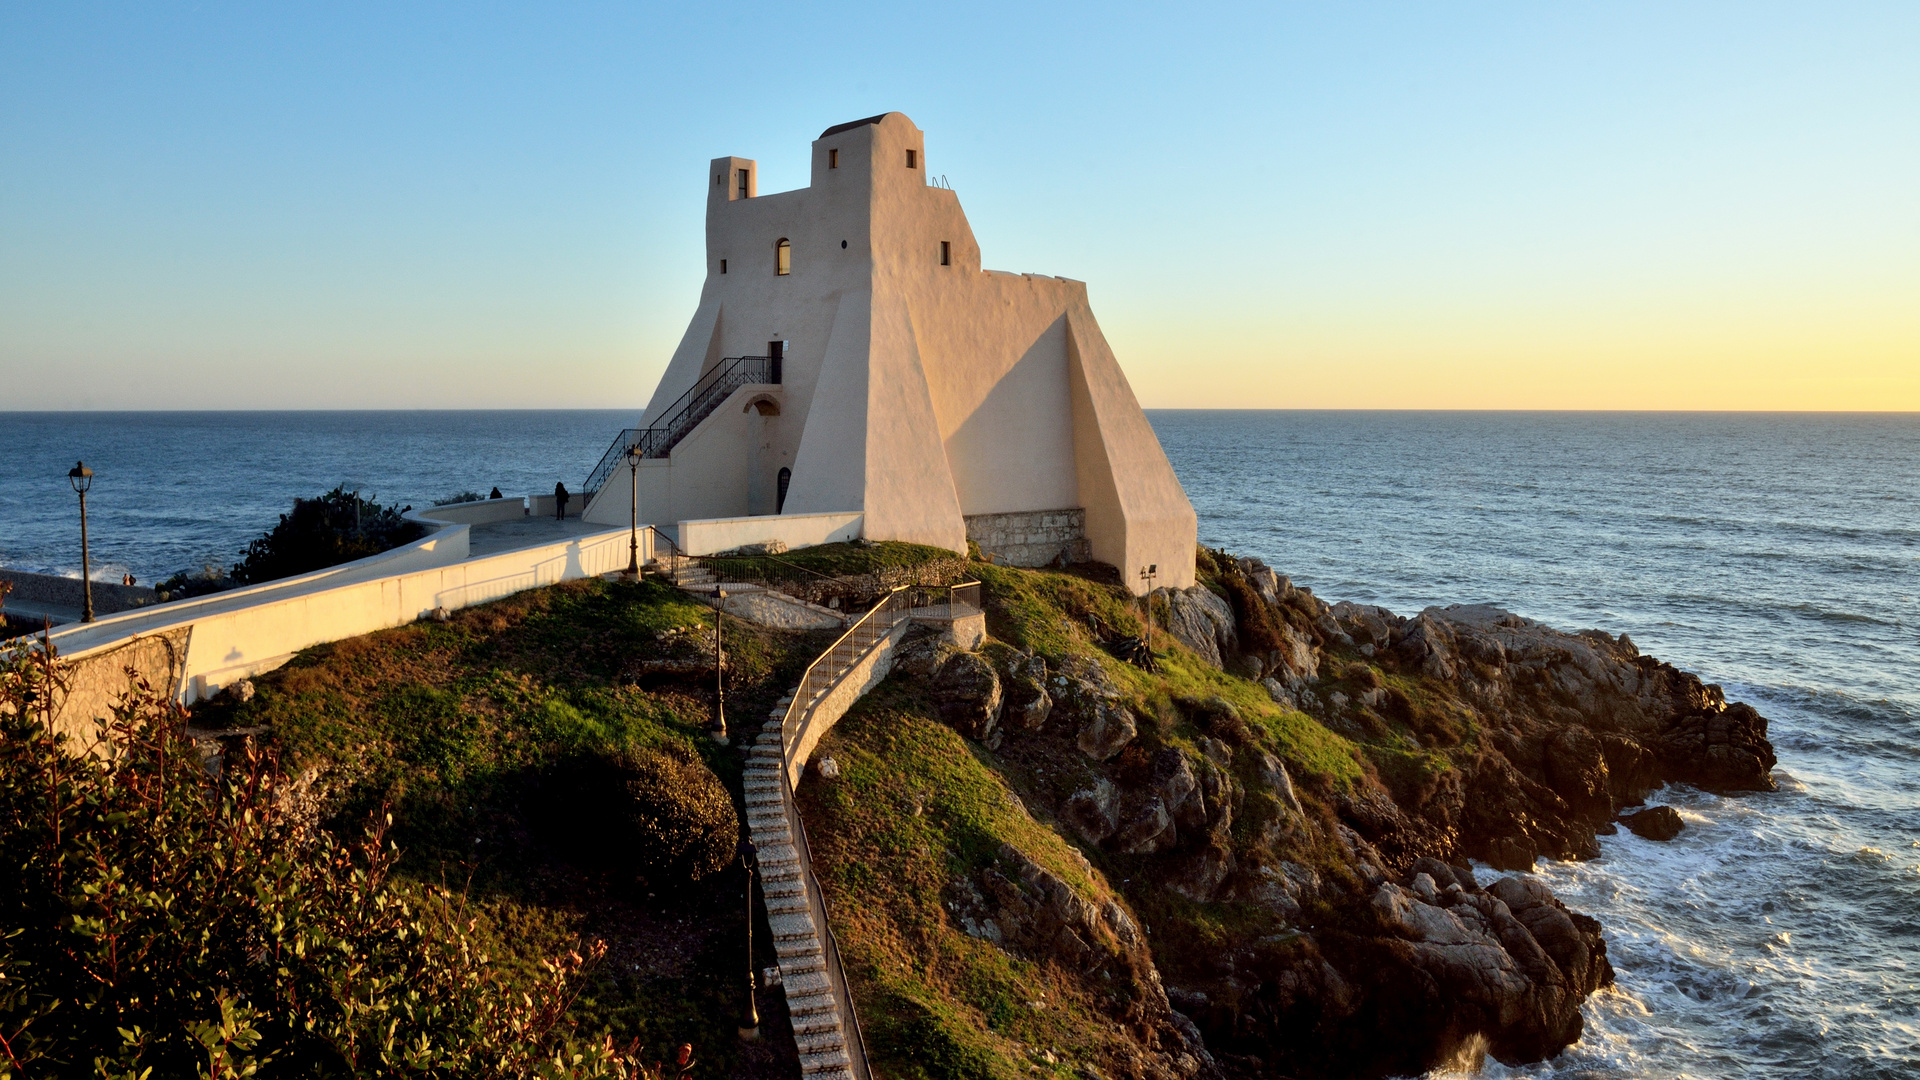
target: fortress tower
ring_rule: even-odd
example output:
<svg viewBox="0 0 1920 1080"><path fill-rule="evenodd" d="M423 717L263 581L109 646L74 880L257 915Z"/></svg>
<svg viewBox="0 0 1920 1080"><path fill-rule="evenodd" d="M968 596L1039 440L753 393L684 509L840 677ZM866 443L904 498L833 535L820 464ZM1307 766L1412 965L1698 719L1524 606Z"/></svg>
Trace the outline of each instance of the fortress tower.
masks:
<svg viewBox="0 0 1920 1080"><path fill-rule="evenodd" d="M891 113L828 128L812 145L811 183L805 188L761 197L753 159L715 158L707 172L707 273L699 305L638 427L624 434L596 472L586 518L624 525L633 484L619 452L637 439L645 455L638 471L639 520L667 527L691 519L860 511L860 534L964 550L968 538L1017 564L1040 565L1060 556L1109 562L1140 592L1139 568L1157 565L1157 586L1193 584L1197 518L1090 310L1083 281L981 269L981 254L954 191L929 184L923 133L902 113Z"/></svg>

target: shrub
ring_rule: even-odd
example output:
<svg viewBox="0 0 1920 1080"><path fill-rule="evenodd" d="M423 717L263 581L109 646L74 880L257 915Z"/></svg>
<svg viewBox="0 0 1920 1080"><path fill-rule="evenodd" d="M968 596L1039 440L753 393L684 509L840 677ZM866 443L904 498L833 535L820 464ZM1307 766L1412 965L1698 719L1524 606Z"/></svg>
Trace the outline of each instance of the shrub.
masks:
<svg viewBox="0 0 1920 1080"><path fill-rule="evenodd" d="M257 583L310 572L379 553L415 540L425 533L421 526L404 518L402 508L381 505L339 486L315 499L296 499L291 514L283 515L273 530L249 543L241 563L235 565L231 577L242 583Z"/></svg>
<svg viewBox="0 0 1920 1080"><path fill-rule="evenodd" d="M358 841L342 842L292 811L299 801L268 758L248 749L213 778L192 746L179 708L136 682L102 726L104 753L75 753L47 723L62 678L51 654L20 648L0 657L0 1038L0 1080L36 1075L267 1077L320 1075L515 1076L637 1076L641 1073L609 1041L579 1042L565 1018L597 948L548 961L534 974L510 975L490 962L485 936L453 893L396 881L379 819Z"/></svg>
<svg viewBox="0 0 1920 1080"><path fill-rule="evenodd" d="M571 842L578 855L613 868L630 870L657 884L699 880L726 867L734 858L740 836L739 820L728 792L707 766L682 746L611 756L578 758L556 769L549 780L548 819L551 827Z"/></svg>
<svg viewBox="0 0 1920 1080"><path fill-rule="evenodd" d="M175 601L218 592L236 587L240 583L230 576L226 568L210 563L198 571L183 571L175 574L154 586L157 596L161 602Z"/></svg>
<svg viewBox="0 0 1920 1080"><path fill-rule="evenodd" d="M433 506L444 506L468 502L483 501L489 497L469 490L433 500Z"/></svg>

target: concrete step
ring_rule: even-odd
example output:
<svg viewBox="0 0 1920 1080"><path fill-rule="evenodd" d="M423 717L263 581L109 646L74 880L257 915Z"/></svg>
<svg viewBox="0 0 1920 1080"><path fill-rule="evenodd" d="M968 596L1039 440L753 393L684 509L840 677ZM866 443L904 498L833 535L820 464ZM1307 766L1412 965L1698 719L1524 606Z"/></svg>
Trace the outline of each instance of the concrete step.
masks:
<svg viewBox="0 0 1920 1080"><path fill-rule="evenodd" d="M769 915L786 913L803 912L808 911L808 903L804 894L773 895L769 894L765 899L765 905Z"/></svg>
<svg viewBox="0 0 1920 1080"><path fill-rule="evenodd" d="M791 1018L791 1027L796 1037L806 1034L823 1031L839 1032L841 1028L837 1012L821 1012Z"/></svg>
<svg viewBox="0 0 1920 1080"><path fill-rule="evenodd" d="M778 788L772 785L768 785L763 788L755 789L751 788L746 791L745 800L750 815L754 808L762 806L773 807L784 807L784 799Z"/></svg>
<svg viewBox="0 0 1920 1080"><path fill-rule="evenodd" d="M769 868L769 874L774 868L783 864L793 866L796 872L798 868L798 852L790 845L777 845L760 849L757 859L761 865Z"/></svg>
<svg viewBox="0 0 1920 1080"><path fill-rule="evenodd" d="M783 967L797 958L821 954L821 949L817 939L809 938L807 939L781 940L774 941L775 951Z"/></svg>
<svg viewBox="0 0 1920 1080"><path fill-rule="evenodd" d="M821 993L806 995L788 995L789 1014L795 1017L827 1015L832 1017L834 1025L838 1025L839 1021L836 1003L832 995Z"/></svg>
<svg viewBox="0 0 1920 1080"><path fill-rule="evenodd" d="M830 985L824 970L812 971L788 975L783 968L783 984L790 994L829 993Z"/></svg>
<svg viewBox="0 0 1920 1080"><path fill-rule="evenodd" d="M845 1040L837 1025L832 1029L825 1029L805 1034L796 1032L796 1047L803 1056L813 1054L824 1054L844 1050Z"/></svg>
<svg viewBox="0 0 1920 1080"><path fill-rule="evenodd" d="M809 915L801 914L769 914L769 926L776 942L812 941L816 939L817 932Z"/></svg>
<svg viewBox="0 0 1920 1080"><path fill-rule="evenodd" d="M801 952L781 960L779 965L783 980L789 975L797 976L811 972L824 971L826 966L823 951L817 949L810 952Z"/></svg>
<svg viewBox="0 0 1920 1080"><path fill-rule="evenodd" d="M818 1054L802 1054L801 1059L802 1075L811 1077L834 1070L850 1070L851 1062L844 1049L844 1048Z"/></svg>

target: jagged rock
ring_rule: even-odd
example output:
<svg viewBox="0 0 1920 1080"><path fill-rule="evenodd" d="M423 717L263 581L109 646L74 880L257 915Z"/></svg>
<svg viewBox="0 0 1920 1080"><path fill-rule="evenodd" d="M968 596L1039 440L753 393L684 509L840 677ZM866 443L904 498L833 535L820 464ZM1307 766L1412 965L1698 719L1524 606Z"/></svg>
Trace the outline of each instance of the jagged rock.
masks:
<svg viewBox="0 0 1920 1080"><path fill-rule="evenodd" d="M1238 640L1233 610L1227 602L1204 587L1196 585L1183 590L1167 588L1156 590L1156 595L1163 597L1166 608L1167 629L1179 641L1216 668L1224 668L1227 660L1238 655Z"/></svg>
<svg viewBox="0 0 1920 1080"><path fill-rule="evenodd" d="M1257 774L1263 785L1272 792L1289 811L1297 815L1304 812L1284 763L1272 754L1263 752L1259 755Z"/></svg>
<svg viewBox="0 0 1920 1080"><path fill-rule="evenodd" d="M1385 646L1390 642L1393 632L1407 621L1378 606L1342 602L1333 605L1329 613L1342 632L1358 644Z"/></svg>
<svg viewBox="0 0 1920 1080"><path fill-rule="evenodd" d="M1745 703L1737 703L1716 711L1707 711L1679 718L1659 739L1669 761L1668 777L1712 791L1754 790L1771 792L1775 786L1769 774L1777 761L1767 738L1767 720Z"/></svg>
<svg viewBox="0 0 1920 1080"><path fill-rule="evenodd" d="M1584 726L1569 726L1555 732L1546 742L1545 763L1549 785L1569 806L1576 815L1594 822L1605 822L1614 810L1608 766L1602 744Z"/></svg>
<svg viewBox="0 0 1920 1080"><path fill-rule="evenodd" d="M1095 700L1085 711L1086 716L1076 739L1076 744L1083 753L1097 761L1104 761L1113 757L1135 737L1137 728L1131 712L1126 707L1104 700Z"/></svg>
<svg viewBox="0 0 1920 1080"><path fill-rule="evenodd" d="M893 670L920 679L933 679L950 658L962 651L951 642L924 628L916 627L894 651Z"/></svg>
<svg viewBox="0 0 1920 1080"><path fill-rule="evenodd" d="M1006 705L1005 721L1008 726L1024 732L1036 732L1043 728L1052 710L1053 700L1047 689L1048 672L1044 658L1037 656L1017 657L1011 662L1002 682Z"/></svg>
<svg viewBox="0 0 1920 1080"><path fill-rule="evenodd" d="M1272 909L1290 923L1296 923L1302 918L1304 906L1320 895L1322 884L1319 875L1308 867L1292 861L1281 860L1258 865L1242 875L1235 887L1235 896L1244 902L1258 904Z"/></svg>
<svg viewBox="0 0 1920 1080"><path fill-rule="evenodd" d="M1301 707L1292 693L1276 679L1271 677L1260 680L1260 684L1274 702L1287 709L1296 710Z"/></svg>
<svg viewBox="0 0 1920 1080"><path fill-rule="evenodd" d="M1113 834L1118 825L1119 810L1116 787L1105 778L1097 778L1091 786L1077 791L1062 804L1061 816L1077 833L1090 843L1099 844Z"/></svg>
<svg viewBox="0 0 1920 1080"><path fill-rule="evenodd" d="M1623 815L1619 820L1635 835L1655 841L1671 841L1686 825L1676 810L1669 806L1656 806L1635 813Z"/></svg>
<svg viewBox="0 0 1920 1080"><path fill-rule="evenodd" d="M1196 903L1211 902L1235 868L1235 859L1230 848L1217 840L1184 856L1176 866L1172 875L1167 880L1167 886L1180 895Z"/></svg>
<svg viewBox="0 0 1920 1080"><path fill-rule="evenodd" d="M1151 854L1172 848L1178 841L1177 827L1172 815L1159 797L1149 797L1140 808L1111 838L1112 849L1124 854Z"/></svg>
<svg viewBox="0 0 1920 1080"><path fill-rule="evenodd" d="M932 686L932 696L941 720L965 736L984 742L993 740L1002 710L1002 691L998 676L990 662L978 653L957 652L939 667Z"/></svg>
<svg viewBox="0 0 1920 1080"><path fill-rule="evenodd" d="M1198 780L1184 755L1171 748L1162 748L1153 758L1150 790L1157 795L1179 825L1196 829L1204 828L1207 820L1207 811Z"/></svg>

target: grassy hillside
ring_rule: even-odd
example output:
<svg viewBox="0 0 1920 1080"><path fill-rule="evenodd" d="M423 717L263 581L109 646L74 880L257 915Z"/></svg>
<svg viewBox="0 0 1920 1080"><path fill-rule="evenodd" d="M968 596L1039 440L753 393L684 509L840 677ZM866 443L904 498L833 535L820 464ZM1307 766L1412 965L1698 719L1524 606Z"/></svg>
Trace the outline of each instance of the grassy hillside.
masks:
<svg viewBox="0 0 1920 1080"><path fill-rule="evenodd" d="M447 623L424 622L316 648L258 681L251 702L211 702L196 711L202 727L262 728L294 774L309 782L325 817L344 831L376 813L391 812L404 874L465 890L470 908L511 965L605 940L609 950L571 1016L585 1030L609 1029L621 1042L635 1037L663 1060L680 1041L693 1042L706 1075L785 1075L792 1044L742 1047L734 1032L745 974L743 876L733 867L691 884L673 873L636 877L597 815L577 812L567 790L571 764L660 753L706 765L737 793L738 754L706 737L713 708L712 611L652 580L639 586L590 580L538 590L458 613ZM815 635L773 632L729 618L726 633L730 716L755 724L824 643ZM772 963L762 926L760 964Z"/></svg>
<svg viewBox="0 0 1920 1080"><path fill-rule="evenodd" d="M1097 762L1076 747L1067 704L1040 730L1008 735L996 749L961 736L943 722L927 679L898 671L850 712L818 750L841 766L837 780L809 774L800 796L874 1056L888 1075L928 1080L982 1080L1047 1074L1166 1075L1152 1051L1176 1052L1114 981L1039 948L1001 948L967 927L968 883L1006 869L1008 844L1097 906L1117 900L1150 935L1152 961L1167 973L1204 966L1227 946L1259 941L1271 952L1286 950L1294 935L1271 907L1231 902L1194 903L1168 887L1167 855L1119 855L1076 835L1056 811L1102 775L1144 785L1156 754L1171 749L1201 769L1229 743L1236 819L1223 839L1248 866L1285 857L1332 878L1350 874L1346 857L1331 841L1330 801L1368 780L1372 770L1362 746L1297 711L1279 706L1260 685L1213 668L1162 632L1154 636L1158 671L1149 672L1110 656L1100 643L1144 633L1138 602L1116 585L1081 572L1020 570L978 564L991 638L981 650L1002 672L1036 655L1054 672L1070 670L1105 682L1141 723L1134 740L1111 762ZM1300 821L1274 827L1282 812L1256 775L1262 752L1283 760L1318 827Z"/></svg>

